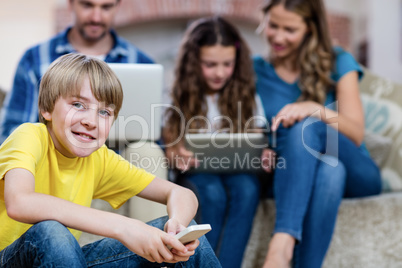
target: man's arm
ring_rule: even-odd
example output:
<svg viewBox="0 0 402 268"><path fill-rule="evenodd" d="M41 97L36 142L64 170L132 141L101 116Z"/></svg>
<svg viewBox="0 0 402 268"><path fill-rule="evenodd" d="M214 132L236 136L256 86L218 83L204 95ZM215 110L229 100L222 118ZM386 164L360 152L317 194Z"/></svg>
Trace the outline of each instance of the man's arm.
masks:
<svg viewBox="0 0 402 268"><path fill-rule="evenodd" d="M25 54L18 65L14 79L12 90L8 93L1 111L0 124L0 144L5 140L14 129L23 123L28 122L38 122L38 106L37 108L39 80L33 68L34 62L32 54L29 50Z"/></svg>
<svg viewBox="0 0 402 268"><path fill-rule="evenodd" d="M174 237L156 228L147 225L140 221L116 214L82 206L73 203L53 196L35 192L35 179L32 173L24 169L17 168L7 172L4 179L5 183L4 195L7 212L9 217L17 221L33 224L46 220L54 220L59 222L68 227L98 235L117 239L134 252L152 262L171 262L186 261L193 253L184 246ZM165 245L170 245L176 251L181 254L172 254Z"/></svg>

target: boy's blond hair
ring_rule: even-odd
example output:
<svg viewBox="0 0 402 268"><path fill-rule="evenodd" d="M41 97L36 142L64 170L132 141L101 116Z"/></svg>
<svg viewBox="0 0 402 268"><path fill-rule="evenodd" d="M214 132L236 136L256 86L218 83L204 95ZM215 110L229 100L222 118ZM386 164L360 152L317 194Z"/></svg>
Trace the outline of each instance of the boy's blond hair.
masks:
<svg viewBox="0 0 402 268"><path fill-rule="evenodd" d="M122 105L123 93L120 82L115 74L105 62L98 59L81 54L75 53L71 53L60 57L52 63L42 78L39 91L39 121L46 124L46 120L42 116L41 112L53 112L55 103L59 97L67 97L75 95L79 95L84 78L88 78L90 82L91 90L95 98L106 105L114 107L114 119L116 119Z"/></svg>

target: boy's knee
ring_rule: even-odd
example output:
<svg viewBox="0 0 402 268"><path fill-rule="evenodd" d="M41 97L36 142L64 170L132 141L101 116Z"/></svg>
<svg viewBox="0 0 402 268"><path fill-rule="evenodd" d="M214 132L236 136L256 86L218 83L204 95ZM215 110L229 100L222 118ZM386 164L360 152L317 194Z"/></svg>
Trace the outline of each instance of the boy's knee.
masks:
<svg viewBox="0 0 402 268"><path fill-rule="evenodd" d="M52 232L57 231L61 232L68 231L68 230L64 225L57 221L51 220L47 220L45 221L39 222L33 225L32 227L33 229L45 232Z"/></svg>
<svg viewBox="0 0 402 268"><path fill-rule="evenodd" d="M34 258L34 263L45 263L51 265L58 261L58 265L68 265L69 264L74 265L85 265L85 260L83 256L82 251L76 239L66 227L57 221L44 221L33 225L23 236L24 243L29 246L29 250Z"/></svg>
<svg viewBox="0 0 402 268"><path fill-rule="evenodd" d="M70 245L74 247L79 245L75 238L71 233L65 226L60 223L56 221L43 221L33 225L27 232L27 236L31 243L38 247L42 247L42 245L47 244L46 248L47 247L52 246L57 247Z"/></svg>
<svg viewBox="0 0 402 268"><path fill-rule="evenodd" d="M39 233L43 236L44 235L51 235L49 236L55 235L66 232L67 231L68 233L68 230L65 226L60 223L56 221L50 220L46 221L39 222L33 225L28 231L28 232L32 232Z"/></svg>
<svg viewBox="0 0 402 268"><path fill-rule="evenodd" d="M158 218L157 218L148 222L147 221L147 225L149 225L157 228L163 230L166 223L169 219L169 216L163 216Z"/></svg>

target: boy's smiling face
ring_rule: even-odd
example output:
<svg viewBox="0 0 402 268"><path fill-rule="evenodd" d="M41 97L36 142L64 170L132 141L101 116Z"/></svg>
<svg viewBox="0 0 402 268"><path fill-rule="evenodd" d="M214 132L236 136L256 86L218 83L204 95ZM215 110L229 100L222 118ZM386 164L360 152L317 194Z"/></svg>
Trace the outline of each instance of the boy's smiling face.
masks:
<svg viewBox="0 0 402 268"><path fill-rule="evenodd" d="M112 107L98 101L94 96L91 90L89 79L85 78L82 84L79 96L59 97L55 103L54 108L52 112L42 112L43 117L47 120L47 127L56 149L62 154L67 157L84 157L88 156L101 147L105 142L107 138L114 119L114 111Z"/></svg>

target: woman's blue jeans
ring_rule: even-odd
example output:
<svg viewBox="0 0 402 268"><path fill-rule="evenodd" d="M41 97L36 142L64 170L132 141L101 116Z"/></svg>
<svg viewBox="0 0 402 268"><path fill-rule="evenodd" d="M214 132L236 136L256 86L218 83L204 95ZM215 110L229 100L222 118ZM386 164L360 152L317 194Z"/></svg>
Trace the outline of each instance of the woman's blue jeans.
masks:
<svg viewBox="0 0 402 268"><path fill-rule="evenodd" d="M313 268L321 266L330 243L336 220L338 209L343 197L361 197L379 194L381 190L381 179L379 169L369 156L354 144L346 137L321 121L309 118L286 129L282 128L278 133L277 145L275 149L285 165L279 166L275 169L273 191L277 212L274 232L284 232L293 236L298 242L295 248L293 263L296 268L304 267Z"/></svg>
<svg viewBox="0 0 402 268"><path fill-rule="evenodd" d="M260 190L258 177L254 174L243 173L235 174L221 174L198 173L194 174L186 174L182 180L183 185L191 189L196 193L200 204L197 221L201 223L209 223L213 229L206 235L208 240L215 251L223 267L232 268L240 267L245 249L249 238L255 213L259 202Z"/></svg>
<svg viewBox="0 0 402 268"><path fill-rule="evenodd" d="M13 243L0 252L0 267L8 268L35 267L63 267L67 268L86 267L116 267L121 268L125 267L129 268L152 267L221 267L214 253L205 237L200 238L200 244L195 253L187 262L182 262L174 264L168 264L152 263L130 251L118 241L114 239L106 238L84 246L81 248L76 240L66 227L55 221L43 221L32 226L29 230ZM168 217L163 217L147 223L150 225L162 229ZM192 224L196 224L193 220Z"/></svg>

